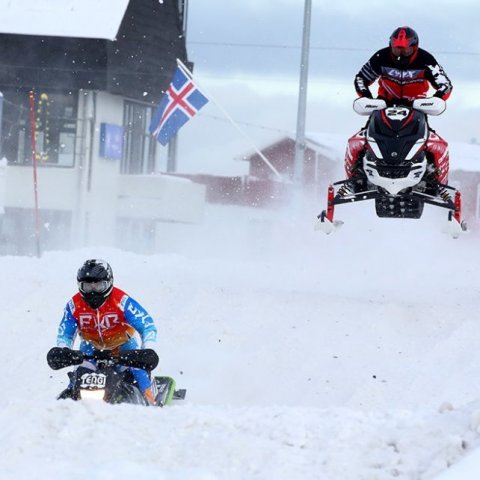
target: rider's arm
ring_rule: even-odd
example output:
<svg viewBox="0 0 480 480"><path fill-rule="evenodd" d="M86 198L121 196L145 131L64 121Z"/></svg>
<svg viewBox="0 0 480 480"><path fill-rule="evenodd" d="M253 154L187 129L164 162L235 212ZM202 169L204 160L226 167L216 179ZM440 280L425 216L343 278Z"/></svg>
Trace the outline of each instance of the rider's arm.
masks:
<svg viewBox="0 0 480 480"><path fill-rule="evenodd" d="M372 94L369 88L369 86L373 83L379 78L381 73L379 57L380 55L378 51L377 53L372 56L367 63L365 63L361 69L355 77L354 84L357 94L362 97L372 98Z"/></svg>
<svg viewBox="0 0 480 480"><path fill-rule="evenodd" d="M72 348L74 343L77 332L78 327L75 319L72 313L72 301L70 301L65 308L63 317L60 323L58 328L57 339L57 347L63 347Z"/></svg>
<svg viewBox="0 0 480 480"><path fill-rule="evenodd" d="M450 80L443 69L438 63L432 55L428 54L427 57L425 72L426 79L429 81L436 90L435 96L447 100L450 95L453 88L452 84Z"/></svg>
<svg viewBox="0 0 480 480"><path fill-rule="evenodd" d="M125 305L124 312L125 318L129 324L133 326L138 333L140 334L142 342L142 348L151 348L156 341L157 335L157 330L153 319L143 307L135 300L130 297L127 298Z"/></svg>

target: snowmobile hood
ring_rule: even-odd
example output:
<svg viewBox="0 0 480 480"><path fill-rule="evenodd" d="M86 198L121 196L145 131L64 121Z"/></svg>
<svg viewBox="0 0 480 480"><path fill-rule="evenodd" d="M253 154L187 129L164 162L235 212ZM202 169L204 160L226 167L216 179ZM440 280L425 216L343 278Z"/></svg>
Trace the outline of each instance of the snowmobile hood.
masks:
<svg viewBox="0 0 480 480"><path fill-rule="evenodd" d="M417 142L421 141L426 139L427 126L425 114L406 107L392 107L382 111L374 112L369 123L367 133L367 140L375 141L381 153L383 160L388 163L397 163L404 160Z"/></svg>

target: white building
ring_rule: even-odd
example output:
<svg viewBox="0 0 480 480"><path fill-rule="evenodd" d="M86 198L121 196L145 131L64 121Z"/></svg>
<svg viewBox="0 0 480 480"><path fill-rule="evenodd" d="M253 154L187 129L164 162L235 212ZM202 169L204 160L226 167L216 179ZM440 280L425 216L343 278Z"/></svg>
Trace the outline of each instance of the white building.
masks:
<svg viewBox="0 0 480 480"><path fill-rule="evenodd" d="M0 253L33 253L38 236L42 249L97 244L127 247L142 244L145 249L154 250L159 240L162 222L197 222L201 220L205 201L205 186L167 175L167 152L147 132L153 110L172 76L177 56L187 62L182 27L186 5L186 1L154 2L147 0L89 0L13 2L0 0L0 44L0 62L7 66L0 70L0 88L4 94L2 132L2 154L6 160L0 163L0 212L1 216ZM35 107L30 110L29 91L35 91ZM35 158L32 154L32 123L35 130ZM31 12L25 10L30 2Z"/></svg>

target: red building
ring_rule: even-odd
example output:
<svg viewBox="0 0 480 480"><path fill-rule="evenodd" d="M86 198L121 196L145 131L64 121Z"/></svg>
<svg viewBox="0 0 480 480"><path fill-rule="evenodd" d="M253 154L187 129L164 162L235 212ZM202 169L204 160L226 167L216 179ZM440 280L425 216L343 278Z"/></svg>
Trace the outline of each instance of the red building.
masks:
<svg viewBox="0 0 480 480"><path fill-rule="evenodd" d="M215 203L233 204L258 207L273 207L281 205L289 200L292 193L294 172L295 140L290 137L286 136L260 150L274 168L280 174L280 178L257 152L242 155L239 159L250 162L248 176L223 176L200 174L169 174L188 178L207 187L206 198L208 202ZM311 139L307 139L303 169L303 183L305 191L317 194L323 199L328 183L340 176L339 171L344 165L339 159L338 151Z"/></svg>
<svg viewBox="0 0 480 480"><path fill-rule="evenodd" d="M331 175L337 164L337 153L332 149L313 140L307 138L304 158L303 171L303 185L316 184L329 181ZM295 140L290 137L286 136L261 150L262 153L282 176L285 180L293 180L294 170L295 144ZM257 152L242 157L250 163L249 176L259 179L266 180L278 180L275 174Z"/></svg>
<svg viewBox="0 0 480 480"><path fill-rule="evenodd" d="M246 155L242 158L250 163L249 174L247 178L247 195L249 204L256 205L268 205L286 200L291 192L291 184L294 179L295 140L289 136L285 136L261 150L262 153L281 176L281 181L272 169L257 152ZM303 179L302 184L307 192L315 193L319 192L323 195L327 185L338 175L338 169L340 165L338 151L315 140L307 137L303 166Z"/></svg>

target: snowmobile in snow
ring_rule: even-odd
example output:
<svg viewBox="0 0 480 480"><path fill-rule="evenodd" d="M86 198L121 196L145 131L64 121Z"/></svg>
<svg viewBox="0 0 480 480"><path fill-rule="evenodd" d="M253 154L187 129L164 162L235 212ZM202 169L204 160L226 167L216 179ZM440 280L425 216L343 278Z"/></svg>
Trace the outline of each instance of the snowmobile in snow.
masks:
<svg viewBox="0 0 480 480"><path fill-rule="evenodd" d="M149 405L136 384L131 372L126 367L141 368L151 372L158 364L158 356L154 350L150 349L128 351L117 356L112 355L111 351L96 351L91 355L87 355L80 351L57 347L53 347L47 354L48 365L55 370L67 367L81 365L86 360L95 360L97 369L94 370L80 366L76 369L68 373L70 380L70 385L60 393L57 399L70 399L75 400L94 399L104 401L111 404L126 403L141 405ZM174 400L184 400L186 393L185 389L176 390L176 384L173 378L165 376L154 376L155 381L158 392L156 396L156 405L161 406L168 405Z"/></svg>
<svg viewBox="0 0 480 480"><path fill-rule="evenodd" d="M377 216L383 218L404 218L417 219L421 218L425 204L445 209L448 213L445 231L456 238L468 228L461 216L461 192L445 183L448 173L448 155L447 144L428 127L427 115L438 115L445 110L445 102L438 97L415 99L409 106L401 105L388 107L384 100L378 99L359 98L354 103L354 109L358 114L370 116L366 127L349 140L347 155L359 154L358 169L351 178L333 183L328 187L327 208L317 216L316 229L328 234L338 229L344 223L334 219L334 209L338 205L374 199Z"/></svg>

